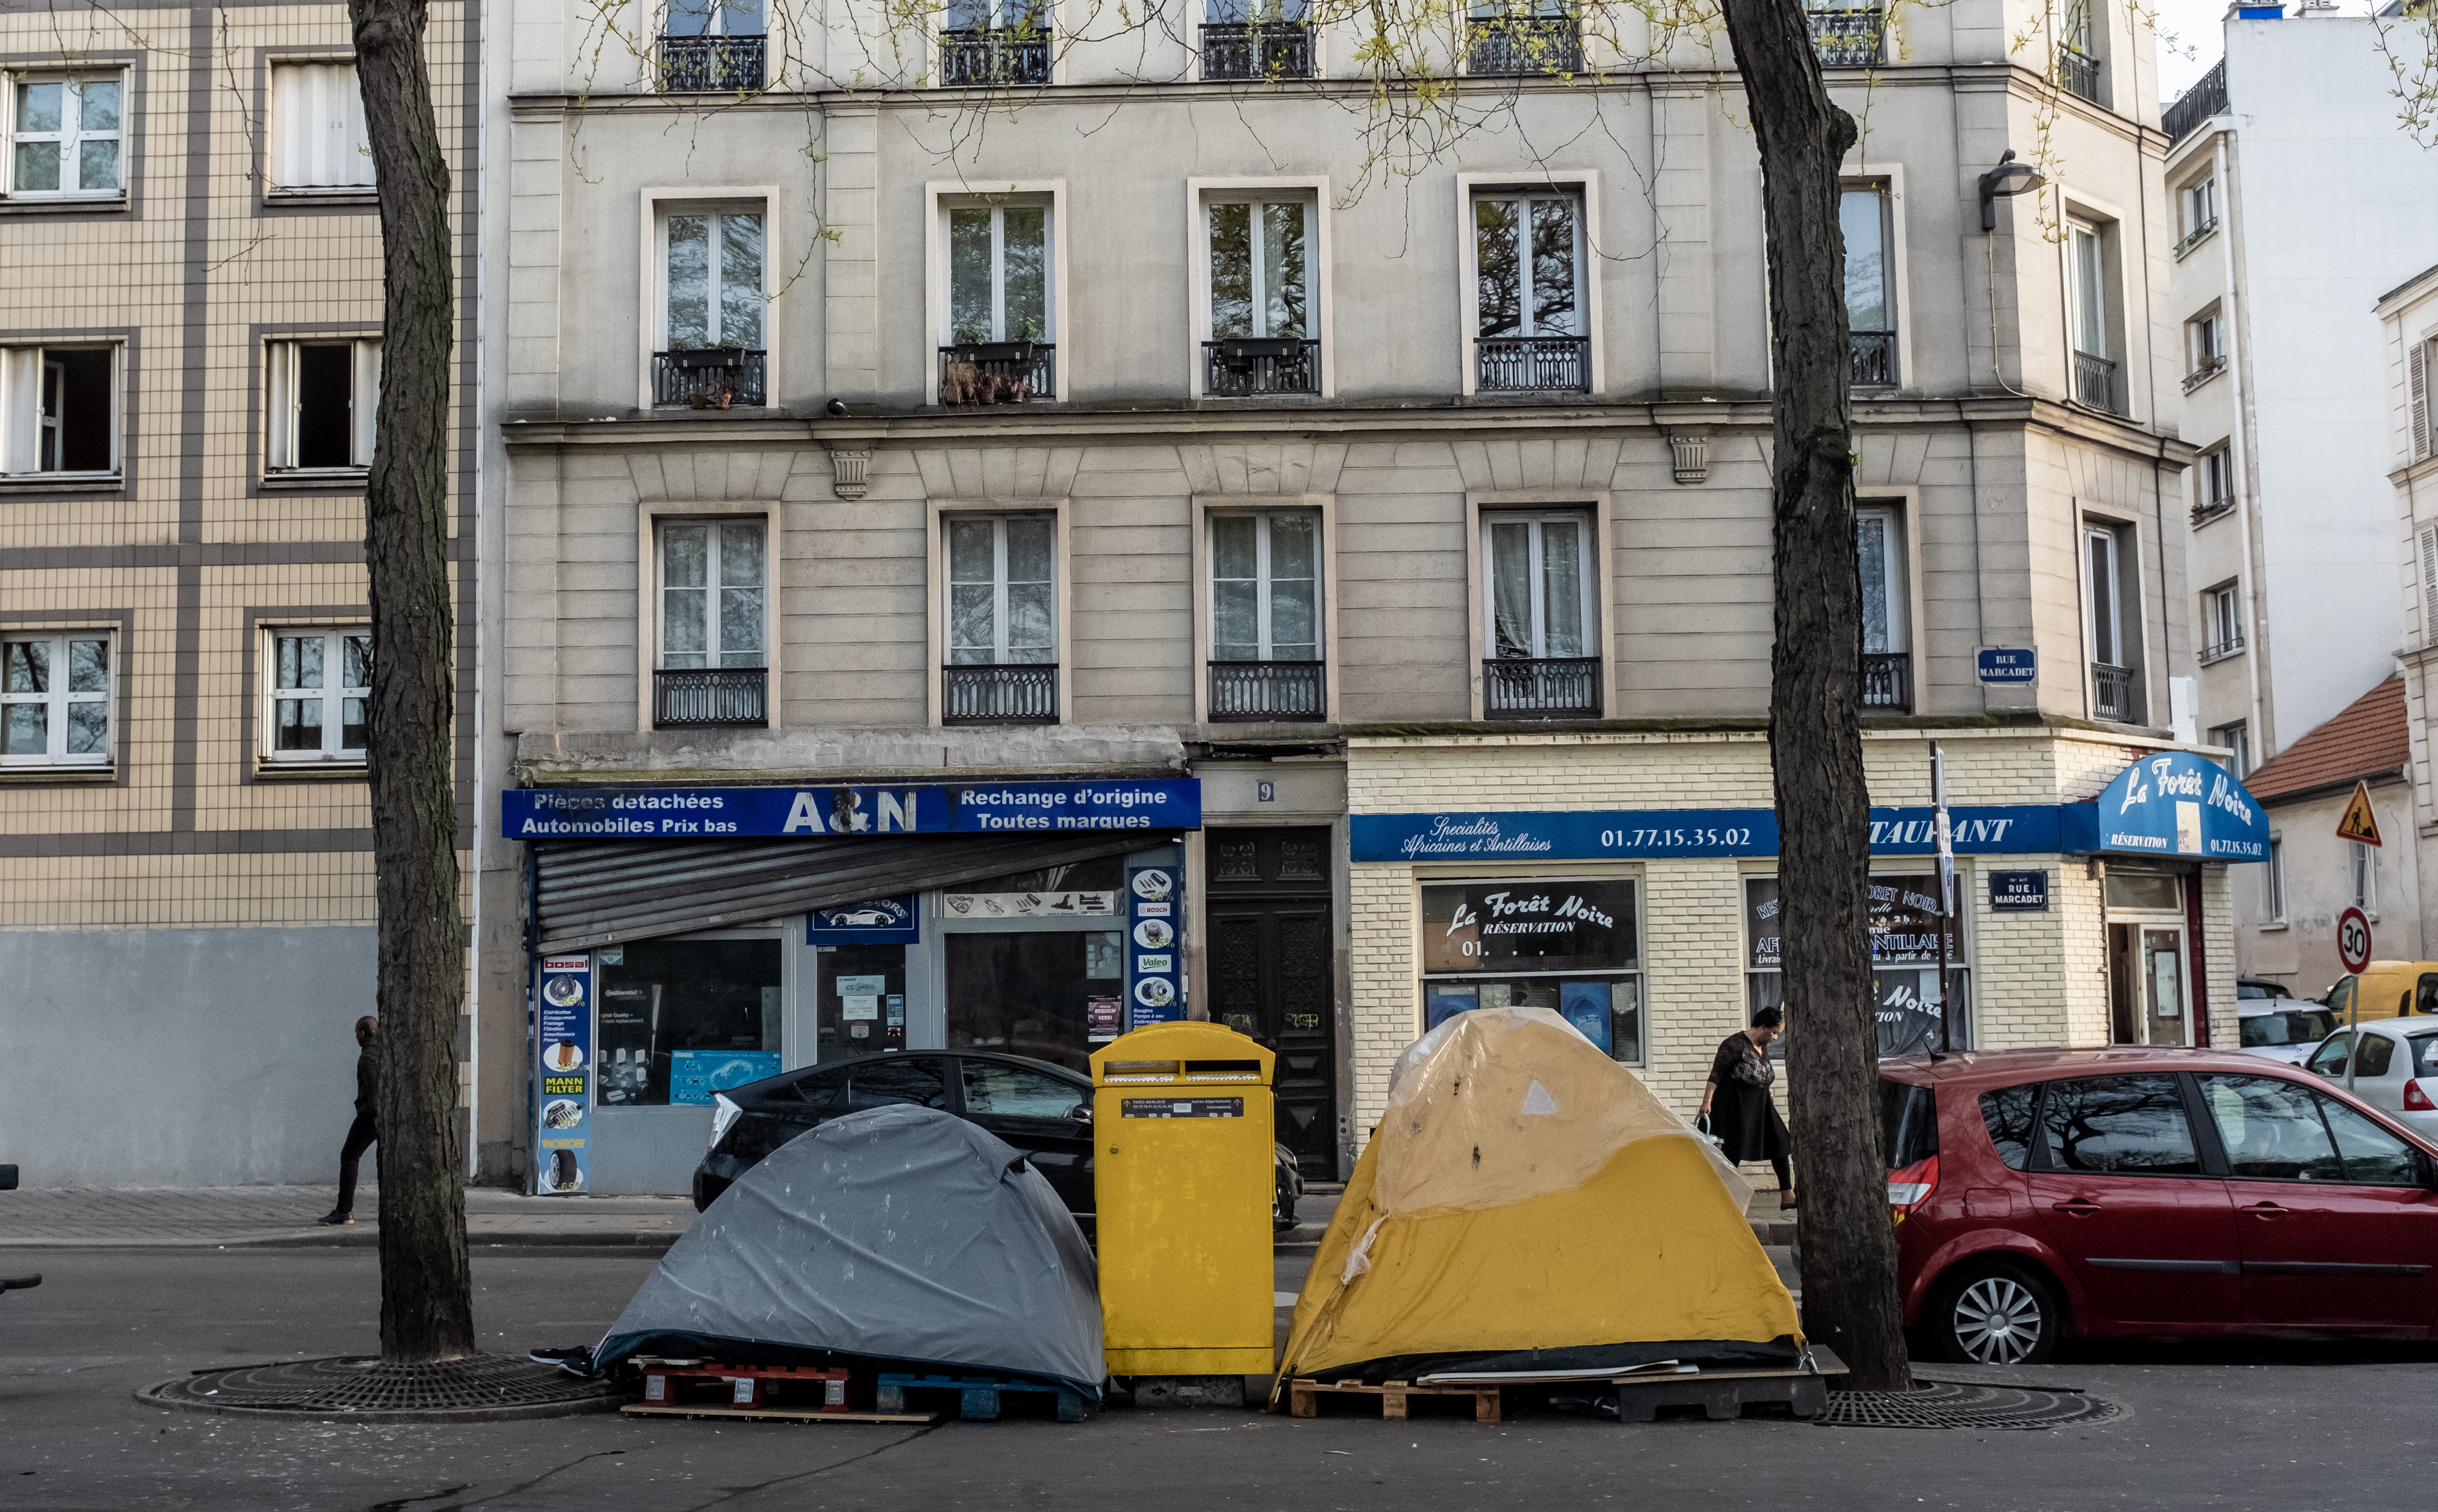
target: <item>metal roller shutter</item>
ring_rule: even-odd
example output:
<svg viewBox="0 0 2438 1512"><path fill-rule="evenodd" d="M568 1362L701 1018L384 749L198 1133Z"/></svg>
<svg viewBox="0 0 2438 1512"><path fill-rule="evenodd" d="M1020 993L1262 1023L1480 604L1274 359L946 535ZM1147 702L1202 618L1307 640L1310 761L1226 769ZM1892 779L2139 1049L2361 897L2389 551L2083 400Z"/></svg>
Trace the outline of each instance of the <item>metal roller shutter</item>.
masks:
<svg viewBox="0 0 2438 1512"><path fill-rule="evenodd" d="M535 897L540 951L553 952L762 922L813 908L978 881L1005 873L1078 863L1160 845L1167 836L1143 831L1087 835L912 836L884 840L818 837L788 840L537 842Z"/></svg>

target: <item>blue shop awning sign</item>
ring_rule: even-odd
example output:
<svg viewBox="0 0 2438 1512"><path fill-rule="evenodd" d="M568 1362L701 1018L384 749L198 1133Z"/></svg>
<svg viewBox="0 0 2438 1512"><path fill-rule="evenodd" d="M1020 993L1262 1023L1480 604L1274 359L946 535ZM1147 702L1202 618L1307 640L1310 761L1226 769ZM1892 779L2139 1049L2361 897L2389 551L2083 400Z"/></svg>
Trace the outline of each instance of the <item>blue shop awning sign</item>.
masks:
<svg viewBox="0 0 2438 1512"><path fill-rule="evenodd" d="M508 790L502 794L502 835L512 840L598 838L785 838L842 835L877 837L934 834L1054 834L1064 832L1193 830L1202 827L1200 784L1197 779L1115 779L1099 781L924 783L874 783L666 788L543 788Z"/></svg>
<svg viewBox="0 0 2438 1512"><path fill-rule="evenodd" d="M2138 758L2112 781L2094 802L2061 805L2065 852L2138 855L2236 863L2268 861L2270 832L2264 810L2236 778L2215 763L2183 751L2163 751Z"/></svg>

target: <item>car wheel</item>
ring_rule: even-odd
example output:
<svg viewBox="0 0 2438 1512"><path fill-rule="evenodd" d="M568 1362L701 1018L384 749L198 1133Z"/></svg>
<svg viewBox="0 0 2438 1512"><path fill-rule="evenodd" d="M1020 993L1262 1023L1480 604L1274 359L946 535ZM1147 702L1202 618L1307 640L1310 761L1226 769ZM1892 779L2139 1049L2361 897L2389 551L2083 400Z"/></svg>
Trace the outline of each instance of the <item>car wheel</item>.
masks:
<svg viewBox="0 0 2438 1512"><path fill-rule="evenodd" d="M1936 1353L1952 1363L1997 1364L2042 1363L2054 1355L2065 1326L2064 1309L2054 1286L2027 1267L2002 1262L1965 1268L1939 1287L1931 1313L1925 1320Z"/></svg>

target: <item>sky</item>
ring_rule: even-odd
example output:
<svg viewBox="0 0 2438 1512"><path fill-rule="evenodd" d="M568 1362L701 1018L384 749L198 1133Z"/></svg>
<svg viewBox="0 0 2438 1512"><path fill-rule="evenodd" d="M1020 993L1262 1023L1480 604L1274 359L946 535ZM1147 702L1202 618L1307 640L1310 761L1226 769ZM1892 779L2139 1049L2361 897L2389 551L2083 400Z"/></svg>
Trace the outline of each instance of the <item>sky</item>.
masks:
<svg viewBox="0 0 2438 1512"><path fill-rule="evenodd" d="M2163 107L2176 98L2224 55L2222 21L2229 9L2227 0L2147 0L2155 6L2162 44L2158 53L2159 91ZM2364 0L2338 0L2338 15L2365 15L2373 8ZM2295 0L2287 0L2289 18L2300 9Z"/></svg>

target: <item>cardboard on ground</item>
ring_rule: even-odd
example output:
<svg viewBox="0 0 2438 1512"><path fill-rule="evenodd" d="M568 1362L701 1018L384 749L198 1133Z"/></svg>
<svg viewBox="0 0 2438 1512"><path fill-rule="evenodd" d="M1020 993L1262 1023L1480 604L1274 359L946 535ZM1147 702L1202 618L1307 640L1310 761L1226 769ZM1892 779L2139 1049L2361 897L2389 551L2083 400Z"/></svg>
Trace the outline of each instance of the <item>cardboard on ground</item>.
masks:
<svg viewBox="0 0 2438 1512"><path fill-rule="evenodd" d="M2365 780L2358 780L2336 830L2338 838L2379 848L2382 844Z"/></svg>

